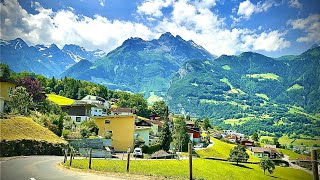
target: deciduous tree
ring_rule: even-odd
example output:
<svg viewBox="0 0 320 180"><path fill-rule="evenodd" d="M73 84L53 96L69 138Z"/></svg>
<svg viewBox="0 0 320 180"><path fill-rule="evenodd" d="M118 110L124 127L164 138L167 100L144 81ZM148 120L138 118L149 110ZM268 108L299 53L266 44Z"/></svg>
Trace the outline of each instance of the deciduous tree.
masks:
<svg viewBox="0 0 320 180"><path fill-rule="evenodd" d="M268 170L269 174L272 174L274 172L275 168L275 163L267 157L263 157L260 161L260 164L259 165L261 169L263 169L265 175L265 171Z"/></svg>
<svg viewBox="0 0 320 180"><path fill-rule="evenodd" d="M245 147L241 145L239 145L235 146L232 150L231 148L229 156L229 161L232 161L237 163L238 164L240 162L244 162L248 160L249 156L247 152L246 153L246 149Z"/></svg>

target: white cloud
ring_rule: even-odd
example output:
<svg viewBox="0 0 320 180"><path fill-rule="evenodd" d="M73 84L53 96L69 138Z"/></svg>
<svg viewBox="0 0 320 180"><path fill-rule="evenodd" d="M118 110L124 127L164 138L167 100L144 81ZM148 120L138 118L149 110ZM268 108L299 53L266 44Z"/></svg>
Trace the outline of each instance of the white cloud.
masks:
<svg viewBox="0 0 320 180"><path fill-rule="evenodd" d="M288 2L290 7L295 8L301 9L303 5L301 5L303 4L298 1L300 0L291 0Z"/></svg>
<svg viewBox="0 0 320 180"><path fill-rule="evenodd" d="M258 34L251 30L245 29L239 29L235 28L231 29L224 28L224 19L213 13L207 8L200 8L193 4L189 3L186 1L177 1L173 6L172 16L164 19L156 27L156 31L161 33L168 31L175 35L179 35L186 40L192 39L213 54L218 56L222 54L227 54L231 55L239 52L253 50L276 51L290 46L290 42L284 39L285 33L280 33L279 31L269 32L270 33L265 32ZM267 7L259 5L262 7Z"/></svg>
<svg viewBox="0 0 320 180"><path fill-rule="evenodd" d="M102 6L105 6L105 0L99 0L99 4Z"/></svg>
<svg viewBox="0 0 320 180"><path fill-rule="evenodd" d="M69 10L61 10L57 12L54 12L50 9L45 9L41 7L39 3L34 3L39 14L30 14L25 10L15 1L5 1L5 5L1 4L1 28L0 37L4 39L12 39L19 37L33 44L47 44L56 43L60 48L65 44L69 44L74 43L92 50L95 49L101 49L107 51L113 50L113 49L122 44L123 41L131 37L140 37L146 39L150 39L154 37L154 33L146 26L142 24L133 22L116 20L112 21L104 17L97 15L93 18L77 15Z"/></svg>
<svg viewBox="0 0 320 180"><path fill-rule="evenodd" d="M258 13L265 12L273 6L274 6L278 5L273 0L259 1L255 6L254 4L249 1L251 0L245 0L239 4L239 9L238 7L237 15L244 17L245 19L249 19L252 14L254 13Z"/></svg>
<svg viewBox="0 0 320 180"><path fill-rule="evenodd" d="M314 15L310 15L306 18L304 18L293 20L289 20L288 23L289 24L291 25L293 29L303 30L306 34L307 35L297 38L296 42L316 42L316 43L320 42L320 30L319 32L320 26L320 14L312 14Z"/></svg>
<svg viewBox="0 0 320 180"><path fill-rule="evenodd" d="M163 14L161 10L162 8L167 7L171 4L172 4L172 0L148 0L144 2L136 9L138 9L138 13L139 13L143 15L147 15L156 17L160 17L164 15Z"/></svg>
<svg viewBox="0 0 320 180"><path fill-rule="evenodd" d="M33 3L39 13L34 15L29 13L25 10L15 1L5 1L5 6L1 5L1 28L0 36L4 39L12 39L20 37L34 44L47 44L56 43L60 48L65 44L77 44L91 50L96 49L101 49L106 51L110 51L121 45L123 41L131 37L140 37L146 40L157 38L161 34L168 31L175 35L179 35L186 40L193 40L213 54L218 56L224 54L232 55L240 52L254 50L275 51L284 48L289 47L290 43L284 38L285 34L279 31L273 31L257 33L253 30L236 28L225 28L225 18L221 17L210 10L216 4L214 0L208 1L194 1L182 0L172 1L168 0L160 2L165 5L154 5L153 13L159 9L160 13L156 15L160 16L162 7L170 7L173 11L160 19L138 8L144 4L153 2L156 4L161 1L156 0L147 0L138 7L137 11L149 19L152 25L148 26L140 23L127 21L113 20L98 15L91 17L76 15L73 10L60 10L56 12L50 9L45 9L38 3ZM258 5L263 9L267 9L267 6ZM149 7L153 7L150 3Z"/></svg>
<svg viewBox="0 0 320 180"><path fill-rule="evenodd" d="M254 13L255 9L255 5L254 5L249 1L251 0L247 0L245 1L240 3L239 8L237 13L238 15L242 15L246 17L244 18L248 18L246 19L250 18L250 16Z"/></svg>
<svg viewBox="0 0 320 180"><path fill-rule="evenodd" d="M283 37L286 33L281 33L278 31L272 31L268 33L264 32L260 34L256 34L243 36L242 40L243 40L246 45L250 47L251 45L253 50L257 50L274 51L280 50L286 48L290 46L290 42L285 40Z"/></svg>

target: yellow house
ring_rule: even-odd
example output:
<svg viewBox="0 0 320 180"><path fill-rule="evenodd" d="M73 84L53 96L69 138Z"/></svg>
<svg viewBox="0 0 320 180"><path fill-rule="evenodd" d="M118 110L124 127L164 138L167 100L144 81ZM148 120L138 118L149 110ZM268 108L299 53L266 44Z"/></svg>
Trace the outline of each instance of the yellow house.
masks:
<svg viewBox="0 0 320 180"><path fill-rule="evenodd" d="M0 113L3 113L4 109L4 102L8 100L9 100L9 96L12 92L13 90L16 86L17 85L13 82L12 82L1 80L0 83Z"/></svg>
<svg viewBox="0 0 320 180"><path fill-rule="evenodd" d="M102 136L108 131L112 133L112 145L115 149L117 151L127 151L129 146L132 152L134 145L134 141L135 119L135 115L131 114L133 115L113 115L102 117L97 117L95 118L97 126L99 127L99 131L97 135Z"/></svg>

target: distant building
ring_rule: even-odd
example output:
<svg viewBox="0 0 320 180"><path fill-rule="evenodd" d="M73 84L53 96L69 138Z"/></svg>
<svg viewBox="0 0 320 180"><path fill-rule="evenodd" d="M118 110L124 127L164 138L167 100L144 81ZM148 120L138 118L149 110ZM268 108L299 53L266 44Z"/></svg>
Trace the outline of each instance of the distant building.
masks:
<svg viewBox="0 0 320 180"><path fill-rule="evenodd" d="M110 108L110 105L108 101L101 97L89 95L85 96L81 101L84 101L91 104L98 104L103 106L101 107L108 109L106 108Z"/></svg>
<svg viewBox="0 0 320 180"><path fill-rule="evenodd" d="M194 144L200 143L201 139L200 130L200 128L189 128L187 131L190 137L190 141L196 143Z"/></svg>
<svg viewBox="0 0 320 180"><path fill-rule="evenodd" d="M246 148L250 149L251 150L254 145L254 141L250 140L243 140L239 143L242 145L247 147Z"/></svg>
<svg viewBox="0 0 320 180"><path fill-rule="evenodd" d="M260 158L264 157L268 157L273 159L278 157L279 155L279 153L277 149L275 148L256 147L252 147L252 149L253 155Z"/></svg>

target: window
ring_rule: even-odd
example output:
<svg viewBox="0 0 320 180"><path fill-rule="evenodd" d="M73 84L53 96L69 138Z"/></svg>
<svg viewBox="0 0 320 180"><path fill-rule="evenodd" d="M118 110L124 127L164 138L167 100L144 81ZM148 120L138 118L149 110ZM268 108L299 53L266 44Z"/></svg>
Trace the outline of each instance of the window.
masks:
<svg viewBox="0 0 320 180"><path fill-rule="evenodd" d="M76 117L76 122L81 122L81 117Z"/></svg>
<svg viewBox="0 0 320 180"><path fill-rule="evenodd" d="M105 120L105 124L110 124L110 120Z"/></svg>

